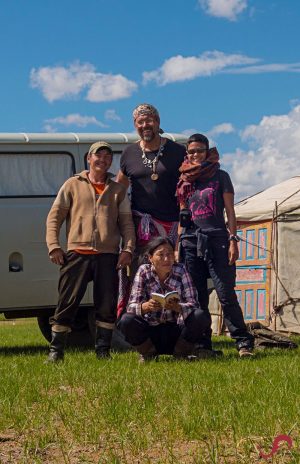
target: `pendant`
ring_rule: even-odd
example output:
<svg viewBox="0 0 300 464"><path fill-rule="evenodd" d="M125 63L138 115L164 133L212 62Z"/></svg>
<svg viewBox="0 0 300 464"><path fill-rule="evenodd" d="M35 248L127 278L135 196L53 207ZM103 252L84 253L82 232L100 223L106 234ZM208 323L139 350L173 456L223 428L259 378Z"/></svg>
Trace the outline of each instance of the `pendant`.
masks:
<svg viewBox="0 0 300 464"><path fill-rule="evenodd" d="M152 173L151 178L153 181L159 180L158 179L159 177L157 173Z"/></svg>

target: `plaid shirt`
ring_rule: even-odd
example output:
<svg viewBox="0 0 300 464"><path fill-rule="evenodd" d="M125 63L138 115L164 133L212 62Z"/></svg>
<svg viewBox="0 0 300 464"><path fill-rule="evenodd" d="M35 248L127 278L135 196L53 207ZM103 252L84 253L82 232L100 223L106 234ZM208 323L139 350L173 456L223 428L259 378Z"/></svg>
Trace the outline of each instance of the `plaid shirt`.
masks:
<svg viewBox="0 0 300 464"><path fill-rule="evenodd" d="M180 323L182 319L186 319L193 310L199 308L197 297L197 293L191 278L184 265L179 263L175 263L170 274L164 282L164 291L161 285L157 274L154 268L151 264L145 264L140 266L135 277L127 308L127 312L142 316L151 325L157 325L163 322L175 322ZM171 310L158 311L146 313L142 315L141 308L142 303L146 302L150 299L153 292L165 294L170 291L177 291L180 297L181 315Z"/></svg>

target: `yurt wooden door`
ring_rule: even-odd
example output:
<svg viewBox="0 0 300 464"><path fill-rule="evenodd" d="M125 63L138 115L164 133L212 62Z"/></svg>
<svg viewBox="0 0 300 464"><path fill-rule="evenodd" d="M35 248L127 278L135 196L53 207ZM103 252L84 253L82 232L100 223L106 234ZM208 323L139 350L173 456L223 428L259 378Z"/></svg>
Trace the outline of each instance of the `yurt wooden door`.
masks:
<svg viewBox="0 0 300 464"><path fill-rule="evenodd" d="M266 222L238 224L238 234L240 238L239 246L240 256L236 264L237 266L236 291L238 299L243 311L244 317L246 322L253 321L267 321L269 317L270 286L271 264L271 236L272 232L271 221Z"/></svg>

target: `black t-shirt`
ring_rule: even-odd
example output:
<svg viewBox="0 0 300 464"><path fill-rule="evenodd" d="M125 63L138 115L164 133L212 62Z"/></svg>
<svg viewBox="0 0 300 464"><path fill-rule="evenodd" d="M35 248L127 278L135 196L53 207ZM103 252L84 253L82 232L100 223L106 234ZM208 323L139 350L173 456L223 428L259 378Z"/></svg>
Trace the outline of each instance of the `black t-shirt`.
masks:
<svg viewBox="0 0 300 464"><path fill-rule="evenodd" d="M196 227L204 231L207 230L222 230L226 231L226 227L224 217L224 206L223 193L234 193L234 189L230 177L228 173L222 170L218 170L212 178L205 182L195 181L195 191L189 198L187 204L192 213L192 219Z"/></svg>
<svg viewBox="0 0 300 464"><path fill-rule="evenodd" d="M151 178L152 170L143 164L142 153L139 143L132 144L125 148L121 157L120 166L122 173L130 179L131 185L131 195L132 209L135 209L143 213L147 213L156 218L163 221L178 221L179 213L179 209L175 195L176 187L179 177L179 169L185 157L185 147L168 139L165 143L162 156L160 157L156 167L156 171L159 177L155 182ZM153 160L158 151L153 152L146 152L147 158Z"/></svg>

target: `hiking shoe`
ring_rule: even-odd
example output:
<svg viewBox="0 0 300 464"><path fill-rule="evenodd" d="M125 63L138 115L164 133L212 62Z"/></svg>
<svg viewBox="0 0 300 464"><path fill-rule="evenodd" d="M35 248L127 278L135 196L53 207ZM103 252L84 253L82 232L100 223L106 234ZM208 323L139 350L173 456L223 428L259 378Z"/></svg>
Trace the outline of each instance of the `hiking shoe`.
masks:
<svg viewBox="0 0 300 464"><path fill-rule="evenodd" d="M239 355L241 358L248 357L253 357L254 355L254 354L250 348L249 348L244 347L239 350Z"/></svg>

